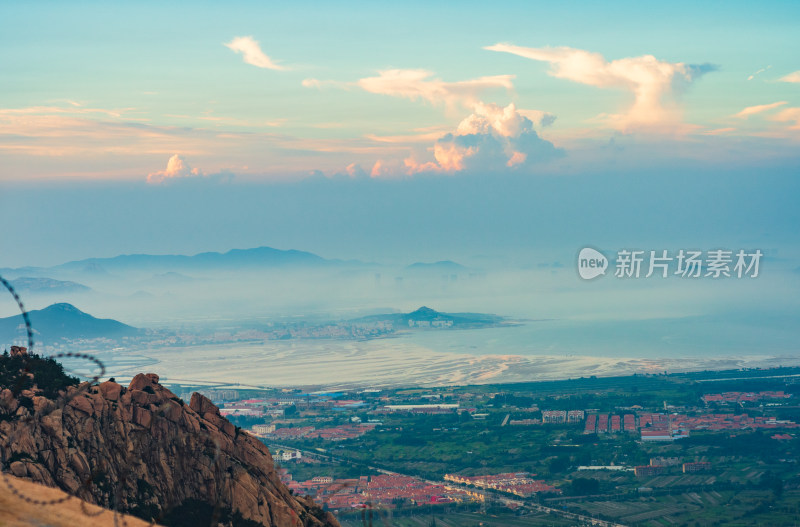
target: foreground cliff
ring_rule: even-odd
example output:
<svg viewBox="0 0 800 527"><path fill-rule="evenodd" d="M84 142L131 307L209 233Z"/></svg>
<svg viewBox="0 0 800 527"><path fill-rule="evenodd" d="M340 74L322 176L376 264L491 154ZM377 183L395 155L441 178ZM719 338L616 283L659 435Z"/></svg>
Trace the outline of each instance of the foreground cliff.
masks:
<svg viewBox="0 0 800 527"><path fill-rule="evenodd" d="M110 380L89 388L85 385L67 387L66 394L67 404L60 408L56 401L38 394L37 388L19 391L16 396L8 387L0 392L0 459L3 469L17 477L59 488L90 503L125 512L166 525L278 526L282 527L337 526L336 520L309 500L294 496L278 479L271 456L263 443L229 423L209 400L195 392L188 406L159 383L157 374L138 374L126 388Z"/></svg>

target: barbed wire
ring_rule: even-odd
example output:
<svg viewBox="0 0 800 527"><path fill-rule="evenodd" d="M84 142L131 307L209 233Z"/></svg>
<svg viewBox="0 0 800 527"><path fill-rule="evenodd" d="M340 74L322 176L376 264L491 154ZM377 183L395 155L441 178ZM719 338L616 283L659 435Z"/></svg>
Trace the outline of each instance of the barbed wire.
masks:
<svg viewBox="0 0 800 527"><path fill-rule="evenodd" d="M30 379L30 362L33 356L34 344L34 331L27 311L21 298L11 283L0 275L0 281L13 297L21 313L25 326L28 347L23 362L23 370L17 378L12 394L16 397L23 389L25 379ZM90 385L98 380L105 371L105 367L99 359L85 354L61 353L51 358L64 357L87 358L95 363L100 367L101 373L93 377L91 382L81 383L78 388L70 393L67 389L64 397L56 404L51 406L49 410L45 410L37 415L39 421L56 410L62 408L78 395L89 389ZM0 473L9 490L13 495L30 504L37 506L46 506L59 504L71 499L73 495L47 500L41 500L30 497L13 485L5 470ZM16 426L13 432L8 436L7 443L9 448L14 444L21 433L23 426ZM17 422L29 425L34 422L34 412L29 412L29 414Z"/></svg>
<svg viewBox="0 0 800 527"><path fill-rule="evenodd" d="M28 414L17 421L13 429L6 439L6 447L10 449L24 431L32 432L30 428L58 409L62 409L76 397L87 391L104 377L106 370L104 363L98 358L88 353L62 352L44 357L53 360L60 358L84 360L94 363L99 371L91 377L64 367L64 371L76 376L89 379L70 390L67 388L58 398L56 403L38 411L32 409ZM23 367L11 392L16 397L24 390L25 380L32 377L30 365L34 357L34 332L30 317L20 296L9 281L0 275L0 282L11 294L19 309L24 322L27 339L27 352L24 356ZM58 498L43 500L31 497L15 486L5 470L0 470L4 482L11 494L29 504L42 507L58 505L76 497L83 489L92 494L92 486L101 471L93 470L88 478L84 479L74 495L69 493ZM124 464L119 471L122 477L118 478L114 499L114 527L128 527L128 521L121 511L123 489L135 460L135 452L127 450ZM198 435L203 435L215 445L213 459L216 474L220 473L221 447L218 439L207 432L201 429ZM217 485L217 499L213 500L214 508L210 520L210 527L215 527L218 523L221 513L221 485ZM165 418L166 412L178 404L168 399L158 411L154 413L154 417ZM90 518L98 516L104 512L102 505L98 512L88 511L85 500L80 500L80 507L83 514ZM158 518L151 519L151 525L155 525L168 511L167 507L162 507Z"/></svg>

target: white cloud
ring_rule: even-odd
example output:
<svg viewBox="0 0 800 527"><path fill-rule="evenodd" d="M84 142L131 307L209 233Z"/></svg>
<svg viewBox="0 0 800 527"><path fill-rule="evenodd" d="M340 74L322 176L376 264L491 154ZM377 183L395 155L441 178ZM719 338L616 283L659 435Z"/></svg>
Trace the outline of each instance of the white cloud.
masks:
<svg viewBox="0 0 800 527"><path fill-rule="evenodd" d="M747 80L750 81L762 73L772 68L772 67L773 66L769 65L767 67L759 69L759 70L748 76Z"/></svg>
<svg viewBox="0 0 800 527"><path fill-rule="evenodd" d="M252 36L236 37L230 42L223 44L236 53L241 53L245 63L262 68L276 70L285 70L286 68L276 63L262 51L258 42Z"/></svg>
<svg viewBox="0 0 800 527"><path fill-rule="evenodd" d="M147 182L155 184L161 183L168 179L190 177L203 177L203 172L196 168L191 168L184 158L176 154L169 159L165 170L150 173L147 177Z"/></svg>
<svg viewBox="0 0 800 527"><path fill-rule="evenodd" d="M747 107L742 110L733 116L733 117L746 119L752 115L758 114L767 111L774 109L783 105L787 104L787 101L780 101L774 103L762 105L758 105Z"/></svg>
<svg viewBox="0 0 800 527"><path fill-rule="evenodd" d="M321 80L314 78L307 78L309 79L304 79L301 83L303 87L310 88L314 88L320 90L324 88L330 87L344 89L349 89L352 85L352 83L349 83L332 80Z"/></svg>
<svg viewBox="0 0 800 527"><path fill-rule="evenodd" d="M514 104L503 107L489 103L479 103L475 105L473 113L460 122L455 132L447 134L437 140L433 149L435 162L418 162L412 158L406 159L405 166L409 173L429 172L492 171L496 171L508 168L521 168L562 156L563 152L551 143L539 137L534 129L532 121L517 110Z"/></svg>
<svg viewBox="0 0 800 527"><path fill-rule="evenodd" d="M201 178L211 180L230 180L234 176L230 173L224 172L213 174L206 174L201 170L197 168L192 168L184 158L178 154L174 154L169 159L165 170L154 172L147 175L147 182L151 184L159 184L175 180L185 180L191 178Z"/></svg>
<svg viewBox="0 0 800 527"><path fill-rule="evenodd" d="M366 136L377 142L392 143L416 143L433 141L433 160L419 160L420 151L404 160L403 166L399 167L383 160L377 162L370 173L373 178L397 175L397 168L409 174L428 172L451 173L476 170L494 171L531 165L564 154L549 142L540 138L534 129L534 125L547 126L555 120L554 115L539 110L518 110L514 104L503 106L484 102L481 97L487 91L500 89L513 91L513 75L486 76L464 81L448 82L435 78L432 72L419 69L394 69L380 71L378 76L359 79L357 86L368 92L435 104L443 104L451 110L463 107L472 112L462 120L454 131L442 130L428 130L413 136L396 136L388 137Z"/></svg>
<svg viewBox="0 0 800 527"><path fill-rule="evenodd" d="M619 59L608 62L601 54L567 47L530 48L500 43L484 48L489 50L509 53L533 60L546 62L551 65L550 76L602 88L615 88L630 92L635 100L626 113L605 116L613 128L625 130L637 128L652 129L675 129L680 127L680 112L675 99L685 88L702 75L716 68L710 64L695 65L662 61L651 55Z"/></svg>
<svg viewBox="0 0 800 527"><path fill-rule="evenodd" d="M443 103L450 106L458 104L469 107L480 102L479 95L487 90L501 88L508 90L513 90L513 75L503 75L482 77L465 81L447 82L433 78L433 73L425 70L394 69L381 71L378 76L360 79L356 84L367 92L405 98L413 100L424 100L434 104Z"/></svg>
<svg viewBox="0 0 800 527"><path fill-rule="evenodd" d="M778 80L782 82L796 83L800 83L800 70L798 70L783 77Z"/></svg>

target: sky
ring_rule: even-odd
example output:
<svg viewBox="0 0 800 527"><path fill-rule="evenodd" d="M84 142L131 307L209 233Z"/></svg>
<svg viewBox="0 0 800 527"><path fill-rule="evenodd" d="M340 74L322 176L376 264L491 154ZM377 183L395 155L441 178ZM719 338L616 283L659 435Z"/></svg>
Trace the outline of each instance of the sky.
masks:
<svg viewBox="0 0 800 527"><path fill-rule="evenodd" d="M264 245L310 250L330 257L367 259L438 259L552 251L557 259L584 244L746 244L796 249L800 116L800 5L796 2L667 2L657 6L640 2L404 2L391 5L372 2L140 2L0 2L0 219L5 224L3 265L52 265L71 259L134 252L187 253Z"/></svg>

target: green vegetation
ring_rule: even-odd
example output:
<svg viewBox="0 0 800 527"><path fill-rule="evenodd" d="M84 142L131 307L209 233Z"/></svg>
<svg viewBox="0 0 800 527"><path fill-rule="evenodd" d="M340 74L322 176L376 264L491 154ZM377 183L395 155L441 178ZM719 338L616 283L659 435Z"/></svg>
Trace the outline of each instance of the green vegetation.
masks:
<svg viewBox="0 0 800 527"><path fill-rule="evenodd" d="M35 387L39 389L44 396L52 399L58 397L58 392L66 389L67 387L77 385L80 380L66 374L61 364L50 358L43 358L35 354L10 356L6 350L0 357L0 389L10 389L15 394L19 394L21 391Z"/></svg>
<svg viewBox="0 0 800 527"><path fill-rule="evenodd" d="M426 506L403 510L378 509L370 509L341 514L336 517L343 527L429 527L433 525L437 527L570 527L575 525L574 521L569 521L550 514L526 511L517 513L501 506L491 506L482 511L478 504L462 504L464 505L434 506Z"/></svg>
<svg viewBox="0 0 800 527"><path fill-rule="evenodd" d="M332 457L321 464L287 464L297 481L320 475L344 478L370 474L378 468L440 482L446 473L472 476L525 471L561 490L561 495L535 495L527 499L513 498L525 504L515 511L499 504L466 511L454 505L411 506L373 511L373 525L412 526L438 526L575 525L555 511L573 512L637 527L677 525L697 526L794 525L800 521L800 430L777 423L766 429L691 430L690 437L672 442L641 442L638 432L584 433L585 423L535 424L545 410L584 410L594 414L675 413L690 417L715 413L800 422L798 367L767 370L578 379L519 384L386 390L378 394L344 394L344 398L364 400L363 407L347 412L297 407L298 413L283 425L326 427L348 423L351 417L381 422L375 429L358 438L335 441L305 438L280 440L284 444ZM796 397L777 399L704 402L705 393L781 391ZM461 411L440 411L429 413L387 412L383 405L423 405L433 403L458 404ZM637 477L632 468L649 464L654 457L671 459L658 475ZM358 511L339 515L343 526L367 526ZM711 470L684 474L681 464L697 461L710 462ZM621 466L624 470L578 470L585 465ZM551 507L551 514L536 511L535 506Z"/></svg>

